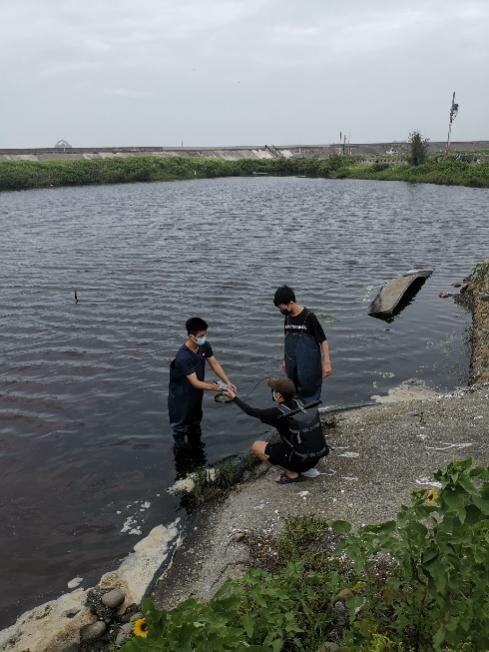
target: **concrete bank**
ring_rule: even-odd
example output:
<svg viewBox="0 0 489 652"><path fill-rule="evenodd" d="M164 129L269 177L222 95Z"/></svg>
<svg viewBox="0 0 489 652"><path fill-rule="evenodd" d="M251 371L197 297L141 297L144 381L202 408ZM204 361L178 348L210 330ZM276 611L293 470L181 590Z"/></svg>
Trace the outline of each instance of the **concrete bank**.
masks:
<svg viewBox="0 0 489 652"><path fill-rule="evenodd" d="M407 142L387 142L385 143L367 143L342 145L338 143L311 145L262 145L223 147L110 147L61 147L24 149L20 148L0 149L0 161L17 161L21 160L38 161L52 160L97 159L138 156L219 158L226 160L286 158L298 157L303 158L326 158L333 154L344 154L372 156L395 156L408 148ZM480 151L489 151L489 141L467 141L463 142L453 142L451 146L453 151L467 152ZM430 152L441 152L445 150L446 142L430 142L429 146Z"/></svg>

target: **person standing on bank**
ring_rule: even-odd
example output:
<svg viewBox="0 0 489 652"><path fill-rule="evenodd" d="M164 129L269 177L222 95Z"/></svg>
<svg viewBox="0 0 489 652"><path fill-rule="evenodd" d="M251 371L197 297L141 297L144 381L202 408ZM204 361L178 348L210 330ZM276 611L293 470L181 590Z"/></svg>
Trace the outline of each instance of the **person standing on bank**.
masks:
<svg viewBox="0 0 489 652"><path fill-rule="evenodd" d="M234 390L237 390L214 355L210 344L207 340L207 323L199 317L193 317L186 321L187 339L177 352L175 357L170 366L170 375L168 401L169 419L177 449L185 448L187 444L192 445L200 443L201 429L203 391L217 392L222 390L216 382L205 382L205 367L207 362L217 377Z"/></svg>
<svg viewBox="0 0 489 652"><path fill-rule="evenodd" d="M284 365L287 376L294 382L299 395L305 403L321 399L322 379L330 376L332 372L328 342L324 331L315 314L307 308L297 304L294 290L287 285L283 285L276 290L274 297L274 304L284 316L284 331L285 335L284 354Z"/></svg>

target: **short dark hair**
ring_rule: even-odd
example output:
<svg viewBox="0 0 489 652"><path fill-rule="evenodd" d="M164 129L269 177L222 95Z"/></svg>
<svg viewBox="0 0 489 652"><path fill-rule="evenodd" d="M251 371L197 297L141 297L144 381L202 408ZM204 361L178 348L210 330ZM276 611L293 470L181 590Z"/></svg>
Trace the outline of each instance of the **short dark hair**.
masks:
<svg viewBox="0 0 489 652"><path fill-rule="evenodd" d="M185 324L187 332L190 336L190 334L194 335L200 331L207 331L208 325L204 320L198 317L193 317L188 319Z"/></svg>
<svg viewBox="0 0 489 652"><path fill-rule="evenodd" d="M296 299L294 291L292 288L286 285L283 285L277 289L274 295L274 299L273 301L275 306L282 304L287 304L292 301L294 303Z"/></svg>
<svg viewBox="0 0 489 652"><path fill-rule="evenodd" d="M296 393L296 388L294 382L288 378L282 377L275 378L270 378L268 381L268 385L275 391L279 392L283 397L286 400L293 398Z"/></svg>

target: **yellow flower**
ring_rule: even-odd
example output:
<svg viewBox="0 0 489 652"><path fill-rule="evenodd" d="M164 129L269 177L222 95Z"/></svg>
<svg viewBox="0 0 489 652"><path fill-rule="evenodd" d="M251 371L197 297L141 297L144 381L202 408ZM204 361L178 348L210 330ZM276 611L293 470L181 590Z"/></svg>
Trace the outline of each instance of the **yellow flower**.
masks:
<svg viewBox="0 0 489 652"><path fill-rule="evenodd" d="M362 581L358 581L353 585L352 590L353 592L357 592L362 590L367 586L366 582Z"/></svg>
<svg viewBox="0 0 489 652"><path fill-rule="evenodd" d="M431 488L427 493L425 499L425 504L430 507L436 506L438 499L439 495L439 491L435 488Z"/></svg>
<svg viewBox="0 0 489 652"><path fill-rule="evenodd" d="M145 618L140 618L135 621L132 631L136 636L144 638L147 638L148 634L148 626Z"/></svg>

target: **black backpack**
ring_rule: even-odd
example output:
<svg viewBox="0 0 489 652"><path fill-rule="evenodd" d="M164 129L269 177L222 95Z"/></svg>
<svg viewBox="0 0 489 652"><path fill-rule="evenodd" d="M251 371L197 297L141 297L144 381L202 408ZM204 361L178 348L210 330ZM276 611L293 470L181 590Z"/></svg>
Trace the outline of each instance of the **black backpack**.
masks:
<svg viewBox="0 0 489 652"><path fill-rule="evenodd" d="M288 427L290 438L285 437L281 433L282 438L293 448L296 455L304 459L316 457L323 457L329 454L329 448L325 440L322 430L318 408L320 401L318 401L305 405L299 399L293 399L297 407L293 409L283 404L277 405L282 414L282 418L286 418Z"/></svg>

